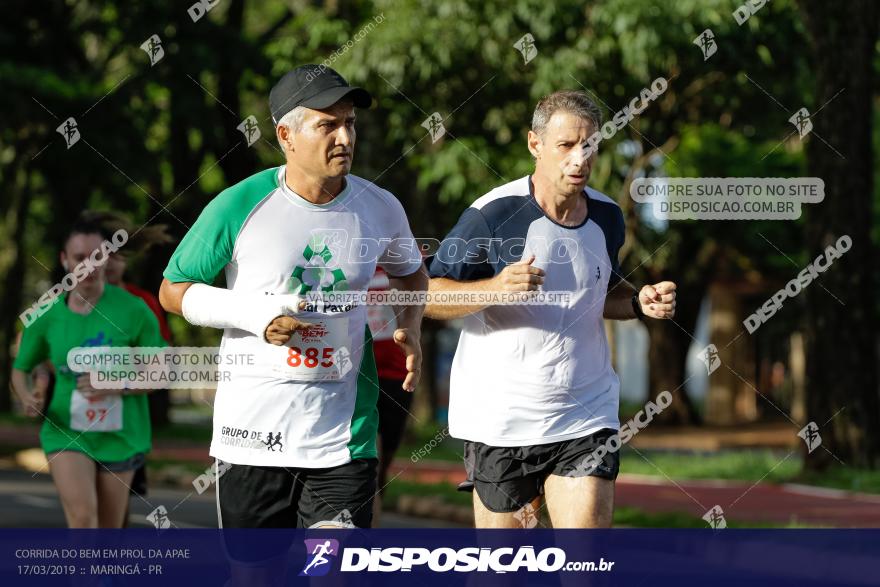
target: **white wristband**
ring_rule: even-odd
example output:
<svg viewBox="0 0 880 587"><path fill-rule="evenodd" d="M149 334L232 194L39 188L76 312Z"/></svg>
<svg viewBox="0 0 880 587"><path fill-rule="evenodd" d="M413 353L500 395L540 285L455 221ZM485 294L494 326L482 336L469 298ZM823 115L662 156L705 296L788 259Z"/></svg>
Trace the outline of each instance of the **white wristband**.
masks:
<svg viewBox="0 0 880 587"><path fill-rule="evenodd" d="M291 315L297 313L300 297L291 294L285 295L270 295L255 293L245 293L194 282L185 292L182 301L182 313L185 319L192 324L222 329L231 328L247 331L265 341L265 331L272 320L281 315Z"/></svg>

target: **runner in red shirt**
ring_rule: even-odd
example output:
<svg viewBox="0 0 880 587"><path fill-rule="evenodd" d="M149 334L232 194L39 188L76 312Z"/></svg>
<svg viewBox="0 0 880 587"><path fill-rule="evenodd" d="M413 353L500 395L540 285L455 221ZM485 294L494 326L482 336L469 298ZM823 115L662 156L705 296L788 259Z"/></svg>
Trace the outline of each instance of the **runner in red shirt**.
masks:
<svg viewBox="0 0 880 587"><path fill-rule="evenodd" d="M162 309L157 297L151 292L128 282L122 280L127 264L127 260L126 256L118 252L111 255L107 264L106 274L108 283L121 287L130 293L138 297L142 298L151 310L156 316L159 322L161 335L163 339L171 345L172 336L167 321L166 313Z"/></svg>
<svg viewBox="0 0 880 587"><path fill-rule="evenodd" d="M129 258L136 254L145 253L154 246L171 242L172 238L167 233L167 225L159 224L137 228L125 217L116 213L105 211L85 211L81 216L101 227L104 238L108 238L118 230L123 228L129 235L129 241L118 251L110 255L104 268L105 282L121 288L142 299L157 318L162 338L171 346L172 338L166 315L157 298L152 292L125 281L124 277ZM150 420L154 427L166 424L170 397L168 390L156 390L148 396L149 402ZM146 460L136 471L131 483L130 492L136 495L147 496ZM128 511L124 521L126 528L128 521Z"/></svg>
<svg viewBox="0 0 880 587"><path fill-rule="evenodd" d="M381 495L386 483L388 469L401 442L412 401L413 394L402 390L403 382L407 375L406 358L399 346L392 338L397 325L393 307L386 305L369 305L367 309L369 326L373 337L373 345L380 387L377 406L379 416L377 445L379 449L378 485ZM379 291L388 290L390 285L388 275L380 268L378 268L369 285L369 291ZM376 506L374 516L378 514L381 500L375 500Z"/></svg>

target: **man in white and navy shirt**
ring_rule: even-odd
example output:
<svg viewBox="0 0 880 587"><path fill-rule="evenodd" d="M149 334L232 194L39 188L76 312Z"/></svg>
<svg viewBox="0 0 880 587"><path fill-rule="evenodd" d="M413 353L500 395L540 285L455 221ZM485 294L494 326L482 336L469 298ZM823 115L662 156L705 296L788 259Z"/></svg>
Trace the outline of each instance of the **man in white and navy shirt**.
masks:
<svg viewBox="0 0 880 587"><path fill-rule="evenodd" d="M622 278L617 255L624 241L624 218L618 205L609 197L586 186L595 157L587 140L600 127L601 113L584 92L564 91L545 96L536 107L527 146L536 160L534 173L492 190L468 207L428 264L432 294L507 292L567 292L567 300L554 304L467 305L429 304L426 315L441 319L464 318L464 326L452 366L449 414L450 435L465 440L466 489L473 489L476 527L532 527L543 494L554 527L608 527L612 523L614 487L620 461L616 450L608 451L594 468L582 464L618 430L619 380L612 367L602 319L672 318L675 306L675 283L665 281L637 291Z"/></svg>

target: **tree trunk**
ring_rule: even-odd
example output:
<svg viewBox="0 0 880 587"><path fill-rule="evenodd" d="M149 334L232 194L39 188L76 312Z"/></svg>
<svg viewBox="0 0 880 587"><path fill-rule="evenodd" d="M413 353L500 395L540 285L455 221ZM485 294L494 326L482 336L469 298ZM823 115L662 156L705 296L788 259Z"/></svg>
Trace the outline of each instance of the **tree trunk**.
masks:
<svg viewBox="0 0 880 587"><path fill-rule="evenodd" d="M705 418L707 423L715 425L730 425L756 421L757 417L757 395L751 386L760 387L756 377L754 342L746 337L737 337L742 331L742 321L747 313L743 309L742 294L732 283L721 280L715 282L710 288L711 310L709 319L710 341L716 346L722 365L710 374L706 401Z"/></svg>
<svg viewBox="0 0 880 587"><path fill-rule="evenodd" d="M684 283L673 278L678 287L675 322L646 318L645 322L649 333L649 400L654 401L659 393L666 391L672 392L673 402L668 408L658 415L655 421L665 424L686 425L701 424L701 418L685 388L687 354L692 340L690 333L694 333L702 299L705 292L705 286L698 283Z"/></svg>
<svg viewBox="0 0 880 587"><path fill-rule="evenodd" d="M851 466L874 467L880 466L880 393L878 387L874 309L877 301L871 284L877 271L870 235L872 213L873 175L872 126L872 80L880 5L874 0L854 0L843 6L821 0L801 0L800 4L812 43L814 72L816 77L812 127L806 147L809 174L825 181L825 199L821 204L807 205L806 241L809 254L815 257L845 234L851 238L852 247L805 291L808 310L805 321L807 416L818 425L824 449L816 450L805 459L806 468L819 469L835 462L834 457ZM791 105L794 110L803 105Z"/></svg>
<svg viewBox="0 0 880 587"><path fill-rule="evenodd" d="M218 77L218 97L220 104L216 106L221 139L215 146L215 153L226 180L226 185L234 185L255 172L257 168L257 159L253 149L257 146L248 147L245 137L237 127L249 115L259 114L241 111L240 80L244 77L244 71L248 66L236 40L243 38L244 0L233 0L227 9L227 18L223 32L228 35L229 41L223 45L225 67L226 71ZM272 130L271 135L264 137L273 147L277 146L274 133L274 126L270 118L261 130ZM217 142L212 135L209 140ZM258 123L261 117L256 115ZM279 160L284 157L279 153Z"/></svg>

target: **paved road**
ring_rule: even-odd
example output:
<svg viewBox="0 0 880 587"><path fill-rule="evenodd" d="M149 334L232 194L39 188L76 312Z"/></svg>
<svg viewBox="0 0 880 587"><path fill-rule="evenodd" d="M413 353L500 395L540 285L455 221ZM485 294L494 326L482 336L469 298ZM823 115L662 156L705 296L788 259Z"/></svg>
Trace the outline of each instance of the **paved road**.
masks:
<svg viewBox="0 0 880 587"><path fill-rule="evenodd" d="M794 484L776 484L723 480L677 480L641 475L621 474L616 482L615 501L616 506L627 506L653 513L679 512L701 517L719 505L725 517L739 522L772 523L783 525L793 523L810 526L853 528L863 527L880 528L880 495L859 493ZM397 460L389 474L396 478L424 483L458 483L464 480L465 474L462 466L456 463L423 461L414 464Z"/></svg>
<svg viewBox="0 0 880 587"><path fill-rule="evenodd" d="M700 517L718 505L726 517L741 522L766 522L784 525L791 523L810 526L853 528L880 528L880 496L864 494L793 484L780 485L721 480L699 480L677 481L638 475L621 475L617 485L615 500L617 504L636 507L653 512L685 512Z"/></svg>
<svg viewBox="0 0 880 587"><path fill-rule="evenodd" d="M10 469L0 469L0 527L65 527L65 521L58 497L50 477L45 474L34 474L26 471ZM208 490L203 494L178 489L152 488L147 498L132 497L129 521L130 527L153 527L145 517L160 505L164 506L172 523L180 528L216 528L216 508L213 490ZM410 528L423 527L453 527L457 525L386 513L382 514L382 527Z"/></svg>
<svg viewBox="0 0 880 587"><path fill-rule="evenodd" d="M675 480L637 475L622 474L618 479L615 503L620 506L630 506L649 512L679 512L701 517L710 509L720 505L726 516L739 522L797 523L807 525L833 527L880 527L880 496L817 488L800 485L780 485L723 480ZM39 520L47 519L50 526L63 526L63 517L50 480L33 478L30 473L13 473L0 470L0 497L12 495L13 499L0 500L0 526L28 526L26 515ZM200 496L180 490L155 489L147 499L148 504L136 498L132 499L132 527L148 524L144 516L161 503L172 513L171 519L182 527L216 527L216 511L211 490ZM422 460L414 464L408 459L398 459L392 466L389 477L425 483L459 483L465 477L462 464ZM206 445L172 443L157 441L151 457L210 463ZM0 427L0 444L38 447L37 427ZM382 523L389 527L445 527L444 522L386 514ZM765 443L771 435L782 436L775 427L763 427L756 432L746 429L737 440L745 446L758 440ZM32 491L27 481L38 484ZM764 435L756 440L753 435Z"/></svg>
<svg viewBox="0 0 880 587"><path fill-rule="evenodd" d="M45 474L36 474L19 470L0 470L0 524L4 527L65 527L65 522L60 502L50 476ZM129 522L131 527L152 527L146 516L157 506L164 505L176 526L188 528L216 527L216 509L213 493L207 490L203 495L173 489L151 489L150 495L143 499L132 497Z"/></svg>

